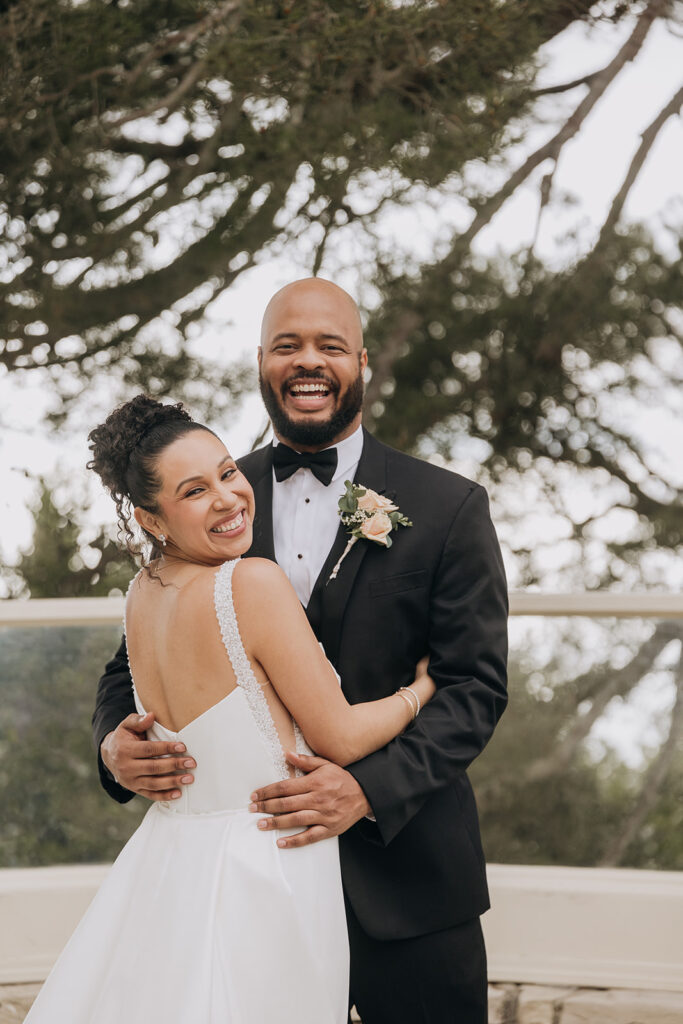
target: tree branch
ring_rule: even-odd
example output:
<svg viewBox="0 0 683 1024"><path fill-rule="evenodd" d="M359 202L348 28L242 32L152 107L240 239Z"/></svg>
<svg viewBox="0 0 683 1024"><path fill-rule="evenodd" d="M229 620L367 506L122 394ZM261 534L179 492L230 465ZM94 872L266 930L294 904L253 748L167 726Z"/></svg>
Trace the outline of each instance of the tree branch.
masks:
<svg viewBox="0 0 683 1024"><path fill-rule="evenodd" d="M175 110L185 96L193 87L202 75L206 68L209 60L208 55L193 64L179 83L169 94L143 108L135 109L112 121L110 127L119 128L128 123L143 118L148 117L160 110L166 110L166 118Z"/></svg>
<svg viewBox="0 0 683 1024"><path fill-rule="evenodd" d="M533 170L549 158L557 160L562 149L577 133L596 103L626 64L633 60L639 52L654 21L665 13L669 0L651 0L638 19L633 31L616 55L601 71L594 73L588 92L565 123L555 135L526 159L522 165L511 175L499 191L484 202L467 230L456 239L455 250L459 253L471 244L473 240L490 221L507 199L529 176Z"/></svg>
<svg viewBox="0 0 683 1024"><path fill-rule="evenodd" d="M615 696L626 696L641 680L656 658L671 641L680 635L680 628L673 623L661 623L652 636L642 645L629 663L619 671L607 666L605 680L590 697L592 706L585 714L575 719L566 735L556 746L552 755L533 761L523 774L526 782L538 781L560 773L567 768L595 723Z"/></svg>
<svg viewBox="0 0 683 1024"><path fill-rule="evenodd" d="M151 63L176 48L184 44L189 45L216 26L230 15L242 8L242 0L226 0L197 23L163 37L155 46L151 48L127 76L128 83L133 85Z"/></svg>
<svg viewBox="0 0 683 1024"><path fill-rule="evenodd" d="M679 112L683 103L683 86L672 97L641 135L641 142L631 162L624 180L611 205L609 212L601 230L596 248L605 242L618 220L627 197L640 171L659 132L668 119Z"/></svg>
<svg viewBox="0 0 683 1024"><path fill-rule="evenodd" d="M490 222L511 195L524 183L534 170L547 160L552 158L556 165L562 149L578 132L595 105L624 67L637 56L654 21L666 14L670 0L651 0L638 17L632 33L611 61L600 71L593 73L587 92L570 116L552 138L530 155L508 178L500 189L481 203L468 228L454 240L450 254L441 262L444 269L456 269L475 238ZM393 364L402 347L401 343L405 335L402 317L397 329L402 338L395 344L390 336L385 341L382 361L373 366L373 377L368 391L376 396L384 380L392 376ZM420 323L416 320L414 328Z"/></svg>
<svg viewBox="0 0 683 1024"><path fill-rule="evenodd" d="M582 85L591 85L595 78L601 72L593 72L566 83L541 88L531 91L531 97L534 98L570 91Z"/></svg>

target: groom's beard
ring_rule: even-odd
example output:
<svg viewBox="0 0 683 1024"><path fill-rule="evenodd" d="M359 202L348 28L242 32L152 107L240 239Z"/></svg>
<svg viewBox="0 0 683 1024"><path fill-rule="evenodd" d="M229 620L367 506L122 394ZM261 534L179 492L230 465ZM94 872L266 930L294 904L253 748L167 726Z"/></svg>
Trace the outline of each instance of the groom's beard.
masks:
<svg viewBox="0 0 683 1024"><path fill-rule="evenodd" d="M285 411L277 394L268 381L259 372L259 384L262 398L276 433L294 444L309 447L328 447L347 428L361 411L363 400L363 384L362 371L359 370L358 377L347 389L333 414L327 421L318 422L294 421ZM296 374L296 379L324 379L329 383L321 374L301 371ZM285 383L283 390L287 387Z"/></svg>

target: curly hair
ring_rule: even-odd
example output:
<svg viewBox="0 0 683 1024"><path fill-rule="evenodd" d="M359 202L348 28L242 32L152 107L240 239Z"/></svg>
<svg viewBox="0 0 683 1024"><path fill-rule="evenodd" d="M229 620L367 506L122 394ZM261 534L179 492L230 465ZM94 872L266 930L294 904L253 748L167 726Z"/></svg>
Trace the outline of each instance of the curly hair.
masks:
<svg viewBox="0 0 683 1024"><path fill-rule="evenodd" d="M158 459L168 446L187 433L198 430L213 432L203 425L193 421L181 403L165 405L143 394L139 394L113 411L102 424L93 429L87 437L92 456L86 467L96 472L115 503L120 532L130 553L139 557L142 553L130 524L130 514L133 507L141 507L153 514L158 513L157 496L162 483L157 470ZM155 536L143 529L145 535L152 545L152 559L162 552Z"/></svg>

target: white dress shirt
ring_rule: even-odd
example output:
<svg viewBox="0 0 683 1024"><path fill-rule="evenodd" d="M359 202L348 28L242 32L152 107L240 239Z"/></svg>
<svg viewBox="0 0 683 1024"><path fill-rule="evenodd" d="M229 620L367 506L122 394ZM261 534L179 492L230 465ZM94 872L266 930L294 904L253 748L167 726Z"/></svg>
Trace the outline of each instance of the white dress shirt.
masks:
<svg viewBox="0 0 683 1024"><path fill-rule="evenodd" d="M360 460L363 444L362 428L360 426L353 434L336 444L338 459L337 469L329 485L325 487L308 468L300 468L288 479L278 482L273 471L273 535L276 560L287 575L304 607L307 605L317 578L333 544L339 527L338 500L345 493L345 480L353 480Z"/></svg>

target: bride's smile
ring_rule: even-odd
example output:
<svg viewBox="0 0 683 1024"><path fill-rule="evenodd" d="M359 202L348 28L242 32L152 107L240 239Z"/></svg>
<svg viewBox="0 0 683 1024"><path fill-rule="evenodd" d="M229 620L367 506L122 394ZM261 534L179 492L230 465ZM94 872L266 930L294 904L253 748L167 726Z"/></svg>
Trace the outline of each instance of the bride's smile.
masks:
<svg viewBox="0 0 683 1024"><path fill-rule="evenodd" d="M178 559L206 565L216 565L244 554L251 545L254 510L253 491L220 439L207 430L199 429L186 434L168 446L160 456L156 467L159 485L154 508L135 508L135 517L140 525L157 539L164 537L163 559Z"/></svg>

